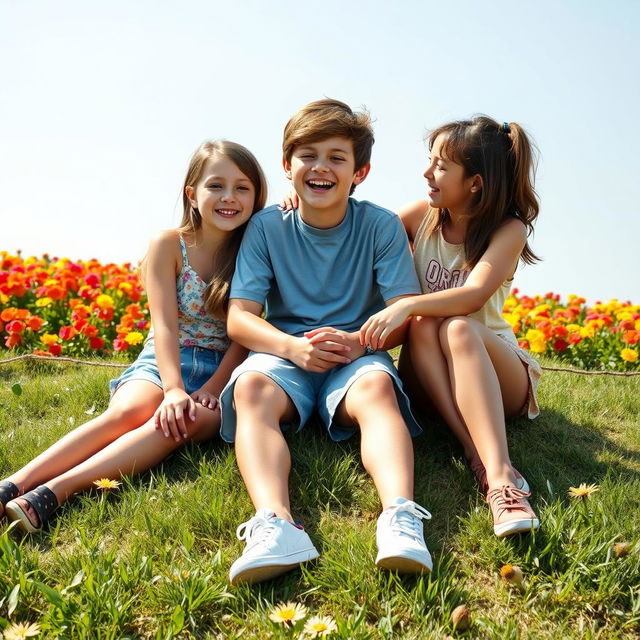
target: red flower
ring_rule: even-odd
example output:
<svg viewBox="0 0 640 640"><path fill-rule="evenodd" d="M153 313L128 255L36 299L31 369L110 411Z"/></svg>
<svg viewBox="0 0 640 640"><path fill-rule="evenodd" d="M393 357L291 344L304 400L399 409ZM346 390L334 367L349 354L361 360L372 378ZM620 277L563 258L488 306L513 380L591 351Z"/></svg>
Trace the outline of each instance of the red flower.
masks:
<svg viewBox="0 0 640 640"><path fill-rule="evenodd" d="M98 275L94 273L90 273L85 276L84 281L89 287L96 288L100 285L100 279Z"/></svg>
<svg viewBox="0 0 640 640"><path fill-rule="evenodd" d="M59 356L62 351L62 347L59 343L55 343L48 346L50 354L54 355L55 356Z"/></svg>
<svg viewBox="0 0 640 640"><path fill-rule="evenodd" d="M66 325L68 326L62 326L59 331L59 335L62 340L71 340L77 335L78 331L74 327Z"/></svg>
<svg viewBox="0 0 640 640"><path fill-rule="evenodd" d="M559 352L563 352L564 351L568 348L568 344L564 339L560 338L559 338L554 341L553 346L554 350Z"/></svg>
<svg viewBox="0 0 640 640"><path fill-rule="evenodd" d="M568 329L564 326L562 325L558 325L553 328L552 333L553 336L559 338L566 338L569 332Z"/></svg>
<svg viewBox="0 0 640 640"><path fill-rule="evenodd" d="M91 349L93 349L98 350L103 348L105 344L105 340L97 336L92 336L89 340L89 344Z"/></svg>
<svg viewBox="0 0 640 640"><path fill-rule="evenodd" d="M5 328L8 333L13 334L20 334L24 331L25 327L24 321L17 320L13 320L7 324Z"/></svg>
<svg viewBox="0 0 640 640"><path fill-rule="evenodd" d="M126 351L129 345L125 340L118 338L117 338L113 341L113 345L114 351Z"/></svg>
<svg viewBox="0 0 640 640"><path fill-rule="evenodd" d="M523 349L528 350L529 348L529 344L528 340L525 340L523 339L518 341L519 346Z"/></svg>
<svg viewBox="0 0 640 640"><path fill-rule="evenodd" d="M571 344L577 344L581 342L582 340L582 336L578 333L577 332L569 334L568 338L568 342Z"/></svg>
<svg viewBox="0 0 640 640"><path fill-rule="evenodd" d="M52 285L45 288L45 293L43 294L53 300L60 300L66 297L67 293L66 289L60 286L56 285Z"/></svg>

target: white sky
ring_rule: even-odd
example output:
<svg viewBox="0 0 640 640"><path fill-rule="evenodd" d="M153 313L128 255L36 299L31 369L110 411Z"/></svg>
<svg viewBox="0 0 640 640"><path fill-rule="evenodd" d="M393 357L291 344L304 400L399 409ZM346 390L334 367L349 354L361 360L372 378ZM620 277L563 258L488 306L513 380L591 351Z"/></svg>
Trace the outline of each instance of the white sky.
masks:
<svg viewBox="0 0 640 640"><path fill-rule="evenodd" d="M442 123L477 113L524 124L541 150L537 185L542 207L532 247L545 261L519 271L515 284L525 293L578 293L592 301L614 297L639 302L640 182L638 172L640 93L640 1L491 2L410 0L355 2L328 0L314 6L297 0L170 1L0 0L0 249L112 261L137 261L154 232L179 222L179 191L189 156L203 139L224 137L247 145L261 161L269 179L270 201L276 201L287 187L280 165L281 131L290 115L309 101L327 96L368 107L375 119L376 139L371 174L355 195L393 209L425 195L425 131Z"/></svg>

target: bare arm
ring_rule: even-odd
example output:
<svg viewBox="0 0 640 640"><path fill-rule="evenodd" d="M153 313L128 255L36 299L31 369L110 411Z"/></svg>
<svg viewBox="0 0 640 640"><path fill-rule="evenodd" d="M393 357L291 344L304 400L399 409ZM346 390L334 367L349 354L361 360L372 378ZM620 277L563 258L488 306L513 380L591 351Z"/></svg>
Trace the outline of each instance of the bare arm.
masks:
<svg viewBox="0 0 640 640"><path fill-rule="evenodd" d="M146 281L146 287L154 331L154 348L164 392L164 399L154 414L155 428L161 428L166 437L172 437L177 441L188 436L185 419L195 420L195 402L185 391L181 375L178 333L178 309L176 283L176 278L181 260L176 232L168 231L161 234L151 242L148 254Z"/></svg>
<svg viewBox="0 0 640 640"><path fill-rule="evenodd" d="M369 318L360 331L360 339L376 348L385 343L391 332L405 322L409 316L450 317L460 315L467 315L481 309L502 283L512 275L515 270L520 255L526 241L526 228L519 220L511 220L496 232L483 256L472 270L463 286L432 293L402 299L390 307Z"/></svg>

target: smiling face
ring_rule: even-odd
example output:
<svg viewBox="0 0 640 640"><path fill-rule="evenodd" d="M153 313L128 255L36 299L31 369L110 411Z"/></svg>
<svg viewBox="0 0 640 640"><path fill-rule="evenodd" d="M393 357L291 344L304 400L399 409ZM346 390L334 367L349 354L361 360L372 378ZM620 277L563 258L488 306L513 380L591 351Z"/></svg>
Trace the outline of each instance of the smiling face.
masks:
<svg viewBox="0 0 640 640"><path fill-rule="evenodd" d="M465 171L462 165L446 157L443 147L445 141L442 135L436 138L432 146L429 161L429 165L424 173L428 186L427 197L430 205L435 208L446 209L453 213L460 214L465 214L482 187L482 180L478 174L469 177L465 175Z"/></svg>
<svg viewBox="0 0 640 640"><path fill-rule="evenodd" d="M355 161L352 141L346 138L332 137L318 142L305 143L295 147L291 156L291 160L283 159L285 171L300 199L300 214L305 222L318 227L330 227L340 223L346 211L346 206L352 185L360 184L365 178L371 168L369 164L355 172Z"/></svg>
<svg viewBox="0 0 640 640"><path fill-rule="evenodd" d="M251 216L253 211L255 198L255 188L251 181L237 166L234 162L224 155L216 154L207 161L203 169L202 174L195 186L185 186L185 192L192 206L199 211L202 221L202 228L219 232L229 232L245 223Z"/></svg>

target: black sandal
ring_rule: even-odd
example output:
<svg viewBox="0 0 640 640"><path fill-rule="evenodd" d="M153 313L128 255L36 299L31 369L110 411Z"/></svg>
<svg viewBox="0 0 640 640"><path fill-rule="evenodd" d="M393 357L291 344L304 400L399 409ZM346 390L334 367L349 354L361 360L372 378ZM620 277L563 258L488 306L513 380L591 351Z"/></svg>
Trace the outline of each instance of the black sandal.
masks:
<svg viewBox="0 0 640 640"><path fill-rule="evenodd" d="M0 482L0 503L3 507L9 502L19 496L20 492L17 486L13 483L9 481L5 480Z"/></svg>
<svg viewBox="0 0 640 640"><path fill-rule="evenodd" d="M54 493L47 486L42 485L33 490L26 493L19 497L24 500L31 506L38 516L39 522L38 527L34 526L29 518L28 513L23 509L19 503L14 500L6 505L5 510L10 520L14 520L18 522L18 527L23 531L32 533L40 530L58 506L58 500Z"/></svg>

